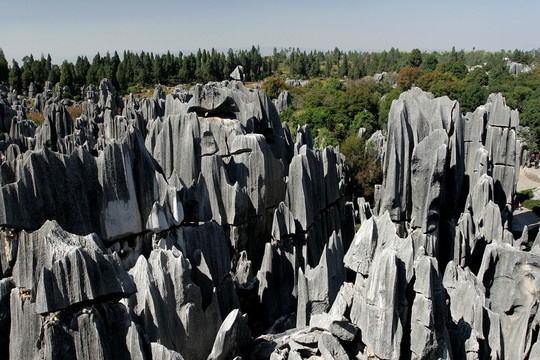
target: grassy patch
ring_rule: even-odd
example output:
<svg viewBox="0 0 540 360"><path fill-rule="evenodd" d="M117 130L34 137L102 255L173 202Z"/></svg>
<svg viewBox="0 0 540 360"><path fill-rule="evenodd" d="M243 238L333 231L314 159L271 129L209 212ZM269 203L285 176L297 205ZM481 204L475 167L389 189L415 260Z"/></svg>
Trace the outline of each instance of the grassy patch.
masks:
<svg viewBox="0 0 540 360"><path fill-rule="evenodd" d="M534 207L540 208L540 200L533 200L532 201L534 188L530 189L528 189L521 191L516 194L516 198L522 205L522 206L526 208L534 211Z"/></svg>
<svg viewBox="0 0 540 360"><path fill-rule="evenodd" d="M540 200L525 200L522 204L522 206L531 210L534 210L535 207L540 207Z"/></svg>
<svg viewBox="0 0 540 360"><path fill-rule="evenodd" d="M522 195L526 197L526 199L531 199L533 196L533 192L535 189L536 188L533 188L529 189L523 190L517 193L518 195Z"/></svg>
<svg viewBox="0 0 540 360"><path fill-rule="evenodd" d="M37 113L27 113L26 116L28 120L31 120L35 122L37 126L43 125L42 124L44 120L44 116L43 113L39 112L35 112Z"/></svg>
<svg viewBox="0 0 540 360"><path fill-rule="evenodd" d="M75 120L78 118L82 115L82 110L81 108L74 106L70 106L72 107L68 107L67 110L70 114L73 120Z"/></svg>

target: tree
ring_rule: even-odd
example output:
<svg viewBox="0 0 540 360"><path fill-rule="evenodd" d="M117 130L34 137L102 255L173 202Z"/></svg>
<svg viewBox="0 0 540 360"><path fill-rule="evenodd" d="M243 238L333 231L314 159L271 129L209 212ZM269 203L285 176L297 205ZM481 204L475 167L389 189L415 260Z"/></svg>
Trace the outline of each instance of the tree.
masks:
<svg viewBox="0 0 540 360"><path fill-rule="evenodd" d="M9 73L9 84L16 90L18 94L22 94L23 85L22 84L22 72L16 60L13 60L11 69Z"/></svg>
<svg viewBox="0 0 540 360"><path fill-rule="evenodd" d="M347 187L348 192L352 195L352 198L365 197L368 201L373 200L374 192L374 185L382 183L382 169L381 165L378 161L378 155L376 150L369 146L366 146L366 138L361 139L355 134L346 138L340 147L341 151L345 156L345 161L352 176L352 178Z"/></svg>
<svg viewBox="0 0 540 360"><path fill-rule="evenodd" d="M393 89L382 98L380 102L379 111L379 129L386 129L387 127L389 113L393 100L398 99L401 93L400 89L396 88L397 89Z"/></svg>
<svg viewBox="0 0 540 360"><path fill-rule="evenodd" d="M407 90L411 88L416 82L419 78L421 74L421 70L419 68L409 67L411 68L406 68L402 69L398 75L397 80L397 84L399 88L403 90Z"/></svg>
<svg viewBox="0 0 540 360"><path fill-rule="evenodd" d="M71 89L73 89L73 81L74 77L73 76L73 72L71 68L71 64L66 60L65 59L61 66L60 85L63 86L67 86Z"/></svg>
<svg viewBox="0 0 540 360"><path fill-rule="evenodd" d="M340 65L338 71L338 76L342 78L348 76L349 67L348 66L348 56L345 54L344 54L342 63Z"/></svg>
<svg viewBox="0 0 540 360"><path fill-rule="evenodd" d="M60 80L60 67L59 69L58 65L52 65L52 67L48 75L48 81L54 84L58 83Z"/></svg>
<svg viewBox="0 0 540 360"><path fill-rule="evenodd" d="M456 61L456 62L449 61L449 62L438 64L436 70L437 70L444 73L445 72L450 73L459 79L463 79L468 74L468 70L464 63L460 61Z"/></svg>
<svg viewBox="0 0 540 360"><path fill-rule="evenodd" d="M449 56L449 58L448 62L453 63L458 62L459 60L458 55L455 49L455 46L453 46Z"/></svg>
<svg viewBox="0 0 540 360"><path fill-rule="evenodd" d="M86 57L78 57L75 66L74 82L74 86L79 89L86 85L86 78L88 71L90 67L90 63Z"/></svg>
<svg viewBox="0 0 540 360"><path fill-rule="evenodd" d="M356 134L361 127L365 128L368 135L369 136L379 128L378 119L371 113L367 111L360 111L354 118L354 120L349 133Z"/></svg>
<svg viewBox="0 0 540 360"><path fill-rule="evenodd" d="M438 60L436 55L433 53L427 56L422 65L423 69L428 70L435 70L438 64Z"/></svg>
<svg viewBox="0 0 540 360"><path fill-rule="evenodd" d="M422 55L419 49L416 48L412 50L409 57L409 63L410 67L417 68L421 66L422 64Z"/></svg>
<svg viewBox="0 0 540 360"><path fill-rule="evenodd" d="M489 79L485 69L483 68L476 68L467 75L464 80L466 84L474 84L482 86L487 86L488 84Z"/></svg>
<svg viewBox="0 0 540 360"><path fill-rule="evenodd" d="M47 79L48 74L49 70L47 68L47 62L44 56L42 55L40 60L38 61L34 61L34 62L31 67L33 76L33 81L38 88L41 88L44 84Z"/></svg>
<svg viewBox="0 0 540 360"><path fill-rule="evenodd" d="M0 83L8 83L9 79L9 70L8 63L4 55L2 48L0 48Z"/></svg>
<svg viewBox="0 0 540 360"><path fill-rule="evenodd" d="M487 94L485 89L481 86L477 84L473 84L466 86L458 100L463 113L472 112L479 106L485 103L487 98Z"/></svg>
<svg viewBox="0 0 540 360"><path fill-rule="evenodd" d="M262 87L266 92L268 96L272 99L277 99L282 90L288 90L290 87L286 84L284 80L278 78L272 77L268 77L270 78L267 78Z"/></svg>
<svg viewBox="0 0 540 360"><path fill-rule="evenodd" d="M32 70L32 66L34 62L33 54L29 56L25 56L23 59L23 65L21 69L22 71L22 83L23 89L28 89L29 87L31 82L33 81L34 77Z"/></svg>

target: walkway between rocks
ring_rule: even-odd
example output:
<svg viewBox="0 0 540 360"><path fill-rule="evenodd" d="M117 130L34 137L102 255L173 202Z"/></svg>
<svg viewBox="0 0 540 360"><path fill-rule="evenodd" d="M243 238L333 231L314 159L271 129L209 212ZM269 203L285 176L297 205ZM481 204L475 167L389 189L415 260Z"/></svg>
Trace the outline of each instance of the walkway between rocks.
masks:
<svg viewBox="0 0 540 360"><path fill-rule="evenodd" d="M515 232L521 232L526 224L530 229L540 226L540 218L533 212L529 209L525 208L520 209L518 208L513 212L512 231ZM520 169L520 175L517 186L517 191L521 191L529 189L534 188L540 187L540 182L535 181L525 175L522 169ZM530 169L539 174L540 174L540 169Z"/></svg>

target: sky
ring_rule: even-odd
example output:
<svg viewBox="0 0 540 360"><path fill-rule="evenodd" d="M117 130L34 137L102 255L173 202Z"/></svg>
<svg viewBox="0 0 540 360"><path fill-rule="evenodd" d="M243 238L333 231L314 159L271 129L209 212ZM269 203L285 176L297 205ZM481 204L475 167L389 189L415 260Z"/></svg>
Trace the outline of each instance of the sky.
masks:
<svg viewBox="0 0 540 360"><path fill-rule="evenodd" d="M67 59L72 62L80 55L88 56L90 60L95 54L118 51L120 55L125 50L161 53L215 48L220 50L249 48L254 45L270 52L273 47L327 50L337 47L343 50L376 51L388 50L393 47L407 52L417 47L424 51L444 51L452 48L468 50L475 48L490 51L540 48L540 2L536 0L516 0L511 2L499 0L457 0L453 1L421 0L359 0L355 1L283 0L175 0L94 0L90 1L70 0L23 0L11 1L3 0L1 11L3 15L0 24L0 46L9 62L13 59L19 61L25 56L31 54L35 57L50 54L55 64Z"/></svg>

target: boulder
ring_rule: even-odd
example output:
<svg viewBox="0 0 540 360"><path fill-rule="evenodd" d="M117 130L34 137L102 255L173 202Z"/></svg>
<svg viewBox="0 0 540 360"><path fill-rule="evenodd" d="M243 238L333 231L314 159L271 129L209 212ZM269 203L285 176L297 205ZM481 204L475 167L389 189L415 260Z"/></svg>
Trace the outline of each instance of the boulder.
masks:
<svg viewBox="0 0 540 360"><path fill-rule="evenodd" d="M327 332L323 332L319 338L318 347L320 351L323 358L331 360L344 359L348 358L348 356L342 345L340 343L338 339L331 334Z"/></svg>
<svg viewBox="0 0 540 360"><path fill-rule="evenodd" d="M231 359L237 355L241 355L244 349L251 342L251 333L247 323L247 315L242 316L241 312L237 309L235 309L226 317L218 331L212 350L207 360L222 360Z"/></svg>
<svg viewBox="0 0 540 360"><path fill-rule="evenodd" d="M244 70L242 66L240 65L238 65L233 71L230 75L230 79L231 78L234 80L243 81L244 79Z"/></svg>

